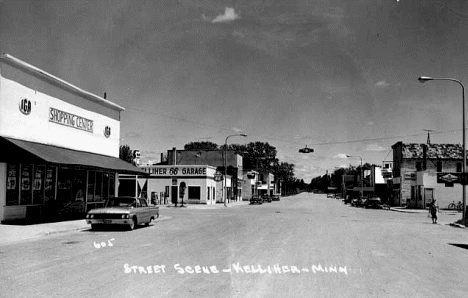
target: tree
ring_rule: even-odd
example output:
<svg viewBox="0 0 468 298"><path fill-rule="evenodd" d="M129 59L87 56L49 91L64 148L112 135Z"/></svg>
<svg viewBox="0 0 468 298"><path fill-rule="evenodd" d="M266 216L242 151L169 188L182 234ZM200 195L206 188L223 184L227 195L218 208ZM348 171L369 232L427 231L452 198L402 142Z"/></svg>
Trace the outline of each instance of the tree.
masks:
<svg viewBox="0 0 468 298"><path fill-rule="evenodd" d="M215 143L208 141L204 141L200 142L191 142L187 144L184 145L184 150L192 151L201 150L218 150L219 148L219 146Z"/></svg>
<svg viewBox="0 0 468 298"><path fill-rule="evenodd" d="M276 157L277 152L275 147L271 146L268 142L262 142L258 141L256 142L252 142L245 145L240 145L236 144L228 145L228 150L233 150L237 153L243 156L243 165L244 169L259 170L273 170L274 165L278 163L278 159ZM224 145L220 147L224 148Z"/></svg>
<svg viewBox="0 0 468 298"><path fill-rule="evenodd" d="M135 165L133 154L133 152L130 148L129 145L120 145L119 152L119 157L120 159L132 164Z"/></svg>

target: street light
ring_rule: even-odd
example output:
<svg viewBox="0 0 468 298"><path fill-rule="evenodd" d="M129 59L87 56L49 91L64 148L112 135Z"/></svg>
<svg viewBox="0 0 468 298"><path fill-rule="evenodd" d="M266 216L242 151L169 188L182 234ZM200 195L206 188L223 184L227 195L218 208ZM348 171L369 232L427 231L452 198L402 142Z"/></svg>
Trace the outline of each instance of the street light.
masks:
<svg viewBox="0 0 468 298"><path fill-rule="evenodd" d="M226 189L227 183L226 179L227 171L227 141L230 137L237 136L247 137L247 135L245 134L234 134L226 137L225 141L225 145L224 164L224 183L223 192L224 202L224 206L227 207L227 196ZM232 185L232 178L231 180L231 187Z"/></svg>
<svg viewBox="0 0 468 298"><path fill-rule="evenodd" d="M303 148L299 149L299 153L313 153L314 151L314 149L310 148L307 147L307 145Z"/></svg>
<svg viewBox="0 0 468 298"><path fill-rule="evenodd" d="M347 158L352 157L356 157L360 158L361 162L361 169L360 167L361 173L361 191L360 196L362 202L363 194L363 178L364 180L362 169L363 169L362 158L363 157L357 156L346 155Z"/></svg>
<svg viewBox="0 0 468 298"><path fill-rule="evenodd" d="M453 81L457 83L461 86L462 90L462 128L463 158L463 164L462 169L463 175L466 175L466 153L465 122L465 90L464 86L461 81L453 78L437 78L422 76L418 78L418 82L424 83L428 81L435 80ZM465 222L466 216L466 186L463 182L462 194L463 204L462 216L463 222Z"/></svg>

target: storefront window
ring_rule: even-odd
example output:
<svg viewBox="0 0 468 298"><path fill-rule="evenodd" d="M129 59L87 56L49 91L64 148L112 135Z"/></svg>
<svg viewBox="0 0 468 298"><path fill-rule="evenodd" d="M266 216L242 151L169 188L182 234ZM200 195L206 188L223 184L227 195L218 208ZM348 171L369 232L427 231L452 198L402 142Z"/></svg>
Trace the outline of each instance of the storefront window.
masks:
<svg viewBox="0 0 468 298"><path fill-rule="evenodd" d="M208 185L207 190L207 199L209 202L210 198L210 188Z"/></svg>
<svg viewBox="0 0 468 298"><path fill-rule="evenodd" d="M200 200L201 195L199 194L201 193L200 186L189 186L188 189L188 199L193 200Z"/></svg>
<svg viewBox="0 0 468 298"><path fill-rule="evenodd" d="M102 191L103 189L102 196L102 200L107 200L109 196L109 174L107 173L103 173L103 184Z"/></svg>
<svg viewBox="0 0 468 298"><path fill-rule="evenodd" d="M94 195L95 177L95 172L93 171L89 171L88 178L88 183L87 198L87 202L94 202Z"/></svg>
<svg viewBox="0 0 468 298"><path fill-rule="evenodd" d="M34 169L33 191L33 204L43 204L44 202L44 185L43 180L44 182L44 177L45 167L43 166L35 166Z"/></svg>
<svg viewBox="0 0 468 298"><path fill-rule="evenodd" d="M65 212L71 204L72 200L72 185L73 171L68 169L60 168L58 170L58 177L57 202L60 206L59 212Z"/></svg>
<svg viewBox="0 0 468 298"><path fill-rule="evenodd" d="M18 205L19 203L19 185L18 181L19 177L19 165L15 164L8 164L7 173L7 182L6 201L6 205L9 206L14 205Z"/></svg>
<svg viewBox="0 0 468 298"><path fill-rule="evenodd" d="M54 202L55 198L55 178L56 168L57 167L47 166L45 174L44 190L44 194L45 202L46 204Z"/></svg>
<svg viewBox="0 0 468 298"><path fill-rule="evenodd" d="M115 197L115 174L109 174L109 198L111 198Z"/></svg>
<svg viewBox="0 0 468 298"><path fill-rule="evenodd" d="M103 176L102 172L96 172L95 175L96 175L95 194L95 202L100 202L103 200L102 196Z"/></svg>
<svg viewBox="0 0 468 298"><path fill-rule="evenodd" d="M31 174L33 166L31 165L21 165L21 187L20 204L23 205L32 204L32 197L31 182L31 178L32 174Z"/></svg>

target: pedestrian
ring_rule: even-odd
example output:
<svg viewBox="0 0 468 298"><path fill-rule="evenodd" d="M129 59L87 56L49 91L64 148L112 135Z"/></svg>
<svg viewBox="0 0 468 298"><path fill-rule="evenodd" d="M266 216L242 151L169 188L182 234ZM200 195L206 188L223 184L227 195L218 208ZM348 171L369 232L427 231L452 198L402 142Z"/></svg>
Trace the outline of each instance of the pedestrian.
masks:
<svg viewBox="0 0 468 298"><path fill-rule="evenodd" d="M429 212L432 218L433 225L434 224L436 224L438 219L437 216L438 210L439 208L436 200L434 198L433 200L429 206Z"/></svg>

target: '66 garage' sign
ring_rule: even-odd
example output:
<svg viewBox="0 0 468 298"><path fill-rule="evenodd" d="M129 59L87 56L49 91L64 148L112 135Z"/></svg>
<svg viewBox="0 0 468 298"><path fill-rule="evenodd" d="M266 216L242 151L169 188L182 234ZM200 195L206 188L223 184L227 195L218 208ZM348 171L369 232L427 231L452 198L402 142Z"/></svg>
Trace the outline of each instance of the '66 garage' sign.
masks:
<svg viewBox="0 0 468 298"><path fill-rule="evenodd" d="M160 167L151 167L150 171L148 172L153 176L206 176L207 174L207 168L203 166L162 166Z"/></svg>

